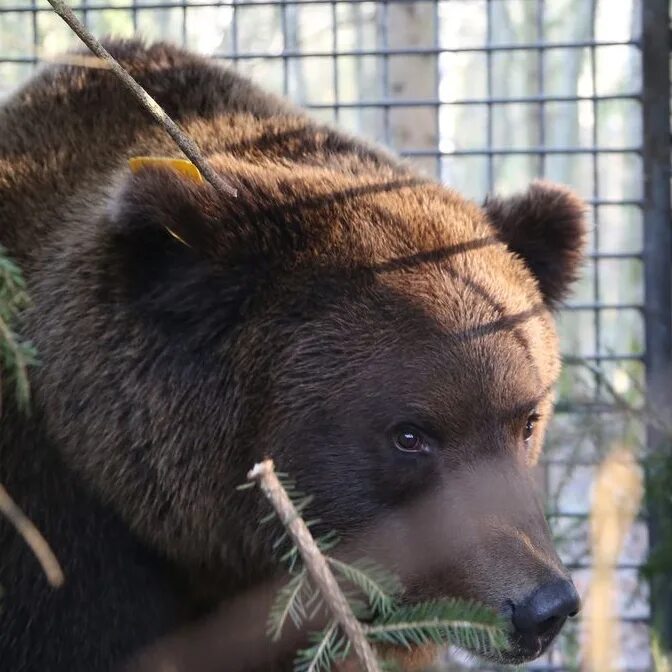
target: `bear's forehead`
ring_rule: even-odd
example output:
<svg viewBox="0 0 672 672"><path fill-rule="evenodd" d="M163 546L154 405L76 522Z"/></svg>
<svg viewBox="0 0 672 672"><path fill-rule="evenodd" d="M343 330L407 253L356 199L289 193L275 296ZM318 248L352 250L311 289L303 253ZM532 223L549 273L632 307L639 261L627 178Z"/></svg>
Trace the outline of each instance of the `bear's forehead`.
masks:
<svg viewBox="0 0 672 672"><path fill-rule="evenodd" d="M509 289L511 297L508 301L496 293L483 291L489 285L479 284L475 292L469 278L456 280L437 271L420 281L402 288L396 282L391 291L378 290L375 301L379 302L361 326L376 335L378 346L375 357L367 361L373 385L387 386L396 398L412 404L421 399L442 409L449 403L461 412L480 407L486 413L495 412L499 415L514 415L529 410L546 398L558 375L557 341L553 325L544 306L526 301L524 296ZM432 293L425 291L428 284Z"/></svg>
<svg viewBox="0 0 672 672"><path fill-rule="evenodd" d="M355 410L364 404L372 415L416 413L441 425L456 427L464 417L503 418L524 415L537 405L544 408L559 371L557 344L552 319L536 293L512 281L504 270L500 273L496 266L478 263L474 269L466 262L457 263L452 265L429 263L412 268L378 271L364 287L353 287L323 313L316 323L288 345L287 375L294 379L299 360L306 380L314 381L316 394L336 399ZM509 255L502 251L497 264L507 266ZM313 353L310 363L304 360L305 353Z"/></svg>
<svg viewBox="0 0 672 672"><path fill-rule="evenodd" d="M439 388L454 380L475 398L485 393L495 406L514 391L522 400L543 396L558 375L557 345L553 324L531 272L499 239L481 209L451 191L432 183L375 175L358 190L347 190L348 179L336 177L341 189L336 189L331 177L311 185L324 194L347 193L348 198L314 202L307 198L290 213L314 231L313 244L305 248L302 262L309 270L310 283L290 272L291 282L299 295L320 292L320 276L325 268L344 299L329 316L333 323L317 328L316 335L323 344L332 334L335 352L347 353L342 370L365 371L389 379L399 375L398 390L421 386Z"/></svg>

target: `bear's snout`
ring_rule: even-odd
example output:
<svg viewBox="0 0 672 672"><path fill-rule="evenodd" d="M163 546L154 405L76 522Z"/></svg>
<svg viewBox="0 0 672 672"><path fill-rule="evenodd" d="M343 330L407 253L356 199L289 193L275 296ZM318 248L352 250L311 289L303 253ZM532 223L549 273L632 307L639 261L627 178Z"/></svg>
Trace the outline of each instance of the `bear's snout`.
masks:
<svg viewBox="0 0 672 672"><path fill-rule="evenodd" d="M510 602L507 610L510 615L516 647L522 656L536 656L549 644L558 633L567 619L578 614L581 607L580 599L572 580L563 577L543 584L526 597L517 603Z"/></svg>

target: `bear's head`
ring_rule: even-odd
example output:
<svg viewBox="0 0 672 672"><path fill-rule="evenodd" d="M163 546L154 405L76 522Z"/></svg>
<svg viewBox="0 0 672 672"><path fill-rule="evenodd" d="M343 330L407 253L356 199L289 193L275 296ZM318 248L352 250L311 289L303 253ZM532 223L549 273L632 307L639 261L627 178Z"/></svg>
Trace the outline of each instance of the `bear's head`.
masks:
<svg viewBox="0 0 672 672"><path fill-rule="evenodd" d="M477 600L502 613L512 624L512 645L504 660L523 661L540 655L579 605L576 591L555 552L530 472L539 456L561 365L552 312L567 292L580 264L584 227L582 204L567 190L540 181L518 198L488 200L482 209L449 190L377 158L343 153L325 165L252 157L216 156L212 164L239 188L234 200L168 169L147 168L128 178L103 209L70 229L53 262L53 272L36 294L40 353L51 364L41 369L40 405L70 464L148 541L184 568L221 569L229 593L267 576L275 562L268 529L257 525L265 504L237 488L254 462L269 456L313 498L310 515L321 519L317 531L333 531L402 576L407 601L455 595Z"/></svg>

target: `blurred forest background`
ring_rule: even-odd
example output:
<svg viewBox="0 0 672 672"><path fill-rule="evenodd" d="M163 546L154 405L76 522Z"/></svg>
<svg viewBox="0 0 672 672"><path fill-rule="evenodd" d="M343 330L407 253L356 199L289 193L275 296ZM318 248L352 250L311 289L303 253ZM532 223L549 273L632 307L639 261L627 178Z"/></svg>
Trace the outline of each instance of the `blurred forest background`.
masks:
<svg viewBox="0 0 672 672"><path fill-rule="evenodd" d="M590 529L591 485L602 458L618 444L640 456L645 438L641 409L644 402L643 319L641 101L640 3L636 0L456 0L363 2L359 1L235 2L196 0L76 0L72 3L97 37L108 34L170 40L231 63L265 87L308 107L313 115L389 145L450 186L479 201L489 192L507 193L524 188L533 177L542 176L571 185L591 204L590 255L576 293L558 318L566 364L559 391L558 410L539 477L563 557L570 564L580 591L584 595L591 575ZM50 61L78 42L44 0L0 0L0 98L27 79L39 61ZM617 566L620 631L619 670L651 670L648 591L640 570L647 557L647 526L639 517L630 529ZM562 642L548 656L524 669L581 670L581 623L568 628Z"/></svg>

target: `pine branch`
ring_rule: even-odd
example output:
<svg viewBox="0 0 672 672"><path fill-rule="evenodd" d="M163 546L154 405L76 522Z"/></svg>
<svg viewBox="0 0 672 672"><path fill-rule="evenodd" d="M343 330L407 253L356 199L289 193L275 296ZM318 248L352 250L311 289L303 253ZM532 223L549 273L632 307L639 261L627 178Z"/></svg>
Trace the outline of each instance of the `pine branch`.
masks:
<svg viewBox="0 0 672 672"><path fill-rule="evenodd" d="M29 404L29 386L27 368L36 361L33 347L19 338L10 327L11 323L28 303L24 280L18 267L7 257L4 248L0 247L0 374L7 372L8 377L14 380L16 388L16 399L19 410L27 412ZM0 483L0 511L16 529L37 558L50 584L55 587L62 585L64 577L61 567L45 539L14 501L4 487ZM0 400L3 392L0 388Z"/></svg>
<svg viewBox="0 0 672 672"><path fill-rule="evenodd" d="M9 371L8 378L14 382L16 389L16 398L18 409L24 412L28 412L29 408L30 395L27 368L36 362L35 352L31 345L19 340L0 313L0 370Z"/></svg>
<svg viewBox="0 0 672 672"><path fill-rule="evenodd" d="M161 107L114 58L79 20L72 10L64 0L48 0L54 10L93 53L105 62L122 83L139 102L166 131L193 164L199 169L203 176L214 188L225 196L237 197L237 190L215 172L203 155L197 145L166 113Z"/></svg>
<svg viewBox="0 0 672 672"><path fill-rule="evenodd" d="M307 572L316 588L321 594L336 623L342 628L365 672L381 672L380 665L367 639L362 625L353 613L347 600L330 570L328 563L312 536L304 521L282 486L275 473L272 460L266 460L255 465L248 475L248 479L258 482L263 492L277 513L282 523L288 531L302 558Z"/></svg>
<svg viewBox="0 0 672 672"><path fill-rule="evenodd" d="M308 579L305 569L294 577L280 590L272 607L269 617L268 631L274 641L278 641L288 618L291 619L295 626L299 627L301 623L306 617L306 610L301 598L303 593L309 590Z"/></svg>
<svg viewBox="0 0 672 672"><path fill-rule="evenodd" d="M473 652L500 651L507 646L504 624L494 611L477 604L455 599L449 599L398 607L391 614L366 628L366 635L373 640L410 648L429 644L454 645Z"/></svg>
<svg viewBox="0 0 672 672"><path fill-rule="evenodd" d="M343 577L356 586L365 594L374 613L383 617L388 616L395 608L394 596L400 594L402 589L399 580L371 561L362 560L357 563L347 564L329 556L328 561Z"/></svg>
<svg viewBox="0 0 672 672"><path fill-rule="evenodd" d="M24 281L19 268L6 255L4 248L0 245L0 373L5 372L8 378L14 382L16 389L16 397L19 410L27 413L29 405L29 389L27 368L35 363L35 352L31 345L18 337L12 330L10 325L17 318L19 314L29 303Z"/></svg>
<svg viewBox="0 0 672 672"><path fill-rule="evenodd" d="M294 668L295 672L329 672L334 662L345 658L348 654L351 645L348 639L340 635L338 625L335 621L324 630L314 637L315 644L311 647L303 650L296 657Z"/></svg>
<svg viewBox="0 0 672 672"><path fill-rule="evenodd" d="M331 665L348 654L351 645L360 661L356 636L352 637L343 624L354 622L369 646L369 642L410 648L431 645L452 645L477 653L503 651L507 646L506 630L502 621L492 610L476 603L455 599L438 600L410 605L399 605L394 598L403 592L399 580L374 563L367 560L349 564L326 555L318 540L314 540L301 514L309 500L295 490L293 482L280 480L274 471L272 462L268 460L255 466L248 474L248 479L256 481L273 506L274 513L263 518L267 522L277 515L294 544L282 558L291 564L290 572L294 572L298 558L303 559L303 569L278 593L269 621L269 628L277 642L286 620L290 617L297 627L316 616L315 608L309 615L311 603L317 607L326 605L336 618L324 630L311 637L312 646L300 652L295 662L296 672L315 672L331 669ZM330 570L330 566L346 582L357 590L345 592ZM324 545L330 548L334 545L333 535L327 535ZM377 671L382 669L371 648ZM327 585L320 584L324 579L323 572L328 576ZM346 621L340 620L342 612L346 610Z"/></svg>

